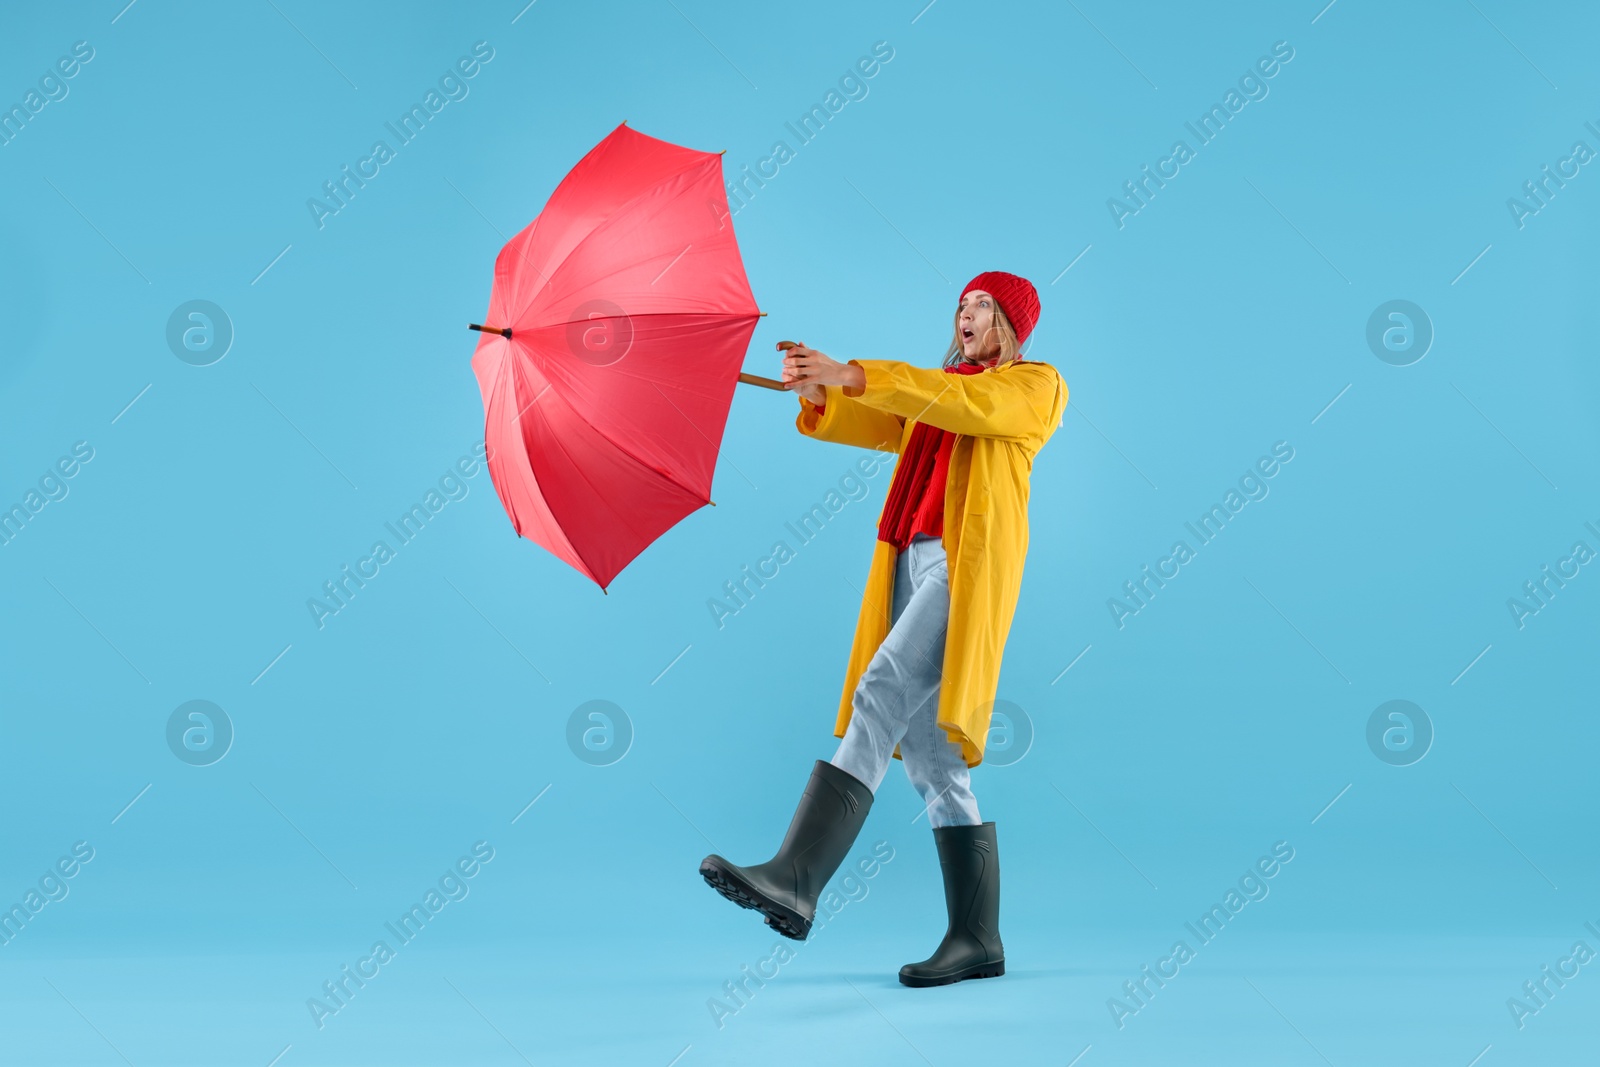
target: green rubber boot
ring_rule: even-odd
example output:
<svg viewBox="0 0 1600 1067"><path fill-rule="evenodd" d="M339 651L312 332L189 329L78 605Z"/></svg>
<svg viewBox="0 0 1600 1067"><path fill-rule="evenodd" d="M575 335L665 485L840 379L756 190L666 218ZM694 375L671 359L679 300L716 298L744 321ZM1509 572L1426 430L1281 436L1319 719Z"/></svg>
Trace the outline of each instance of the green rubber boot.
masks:
<svg viewBox="0 0 1600 1067"><path fill-rule="evenodd" d="M851 848L872 806L873 794L866 784L824 760L817 761L778 853L768 862L743 868L713 853L700 863L700 876L722 895L740 906L762 912L771 927L787 938L804 941L811 930L818 897Z"/></svg>
<svg viewBox="0 0 1600 1067"><path fill-rule="evenodd" d="M940 945L929 959L901 967L899 981L912 988L944 985L970 978L996 977L1005 974L1003 947L998 928L1000 878L995 823L991 821L977 826L936 827L933 831L940 859L948 916L948 928Z"/></svg>

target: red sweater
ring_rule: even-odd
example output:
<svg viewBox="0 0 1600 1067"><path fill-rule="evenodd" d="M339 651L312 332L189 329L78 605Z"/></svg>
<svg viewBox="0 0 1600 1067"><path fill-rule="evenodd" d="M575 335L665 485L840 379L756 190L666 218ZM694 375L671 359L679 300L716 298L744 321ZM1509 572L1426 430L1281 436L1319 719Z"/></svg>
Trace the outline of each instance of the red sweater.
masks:
<svg viewBox="0 0 1600 1067"><path fill-rule="evenodd" d="M950 458L955 435L926 423L915 422L905 450L897 464L880 521L878 539L894 546L897 552L903 552L915 533L922 532L934 537L942 536L944 496ZM949 373L974 374L991 367L993 363L977 364L964 361L942 369Z"/></svg>

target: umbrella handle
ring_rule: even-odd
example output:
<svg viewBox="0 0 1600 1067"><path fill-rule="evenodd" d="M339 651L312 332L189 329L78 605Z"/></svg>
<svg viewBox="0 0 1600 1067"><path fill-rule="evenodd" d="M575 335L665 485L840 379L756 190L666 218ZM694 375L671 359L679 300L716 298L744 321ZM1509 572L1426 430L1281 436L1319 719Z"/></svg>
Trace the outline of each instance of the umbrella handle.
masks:
<svg viewBox="0 0 1600 1067"><path fill-rule="evenodd" d="M789 391L782 381L741 372L738 379L739 382L787 392Z"/></svg>
<svg viewBox="0 0 1600 1067"><path fill-rule="evenodd" d="M749 374L741 372L739 378L740 382L788 392L790 391L782 381ZM777 350L786 351L797 346L796 342L785 340L777 342Z"/></svg>

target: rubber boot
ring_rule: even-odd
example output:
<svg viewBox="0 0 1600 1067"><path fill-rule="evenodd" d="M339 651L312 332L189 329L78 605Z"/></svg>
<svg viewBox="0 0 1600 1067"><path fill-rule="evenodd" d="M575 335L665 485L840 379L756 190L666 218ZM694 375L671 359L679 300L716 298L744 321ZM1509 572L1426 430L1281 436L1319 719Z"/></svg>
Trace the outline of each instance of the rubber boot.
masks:
<svg viewBox="0 0 1600 1067"><path fill-rule="evenodd" d="M778 853L768 862L743 868L713 853L705 858L698 869L705 881L730 901L765 914L768 925L789 939L805 941L811 929L818 897L852 846L872 806L873 794L866 784L824 760L817 761Z"/></svg>
<svg viewBox="0 0 1600 1067"><path fill-rule="evenodd" d="M920 987L943 985L966 979L1002 976L1005 972L1003 948L998 926L1000 880L995 823L991 821L975 826L936 827L933 832L940 859L949 922L943 940L929 959L901 967L899 981L907 986Z"/></svg>

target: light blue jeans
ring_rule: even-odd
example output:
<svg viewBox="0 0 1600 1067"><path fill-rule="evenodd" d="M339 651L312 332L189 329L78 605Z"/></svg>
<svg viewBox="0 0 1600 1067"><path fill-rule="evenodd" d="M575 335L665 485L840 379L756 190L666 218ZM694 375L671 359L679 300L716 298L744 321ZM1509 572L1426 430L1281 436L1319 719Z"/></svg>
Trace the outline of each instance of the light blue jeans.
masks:
<svg viewBox="0 0 1600 1067"><path fill-rule="evenodd" d="M949 605L947 557L941 539L918 533L897 557L890 630L864 672L852 697L852 718L831 763L865 783L876 795L897 742L909 781L923 799L932 828L982 823L961 748L936 724Z"/></svg>

